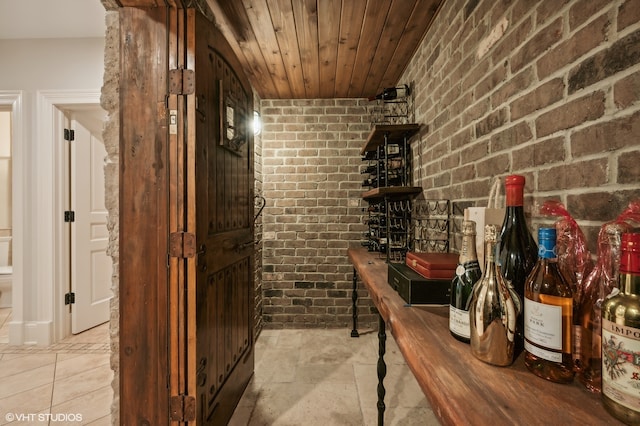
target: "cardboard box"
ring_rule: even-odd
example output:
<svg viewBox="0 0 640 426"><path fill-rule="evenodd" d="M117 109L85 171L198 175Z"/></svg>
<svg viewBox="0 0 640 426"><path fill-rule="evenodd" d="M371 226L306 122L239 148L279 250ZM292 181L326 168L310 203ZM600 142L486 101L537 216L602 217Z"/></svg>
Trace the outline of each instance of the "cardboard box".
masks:
<svg viewBox="0 0 640 426"><path fill-rule="evenodd" d="M443 279L428 279L419 274L405 264L401 263L388 263L388 282L393 289L397 291L402 298L409 304L448 305L450 301L451 280Z"/></svg>

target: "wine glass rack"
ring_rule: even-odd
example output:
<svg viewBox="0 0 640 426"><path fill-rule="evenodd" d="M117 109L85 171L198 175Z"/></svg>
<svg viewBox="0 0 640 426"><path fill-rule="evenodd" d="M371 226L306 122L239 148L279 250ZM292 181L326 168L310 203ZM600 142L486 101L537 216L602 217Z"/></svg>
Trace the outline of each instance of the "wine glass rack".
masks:
<svg viewBox="0 0 640 426"><path fill-rule="evenodd" d="M412 218L412 232L415 243L415 250L422 252L445 253L449 252L449 243L451 220L451 202L448 200L416 200L413 205Z"/></svg>

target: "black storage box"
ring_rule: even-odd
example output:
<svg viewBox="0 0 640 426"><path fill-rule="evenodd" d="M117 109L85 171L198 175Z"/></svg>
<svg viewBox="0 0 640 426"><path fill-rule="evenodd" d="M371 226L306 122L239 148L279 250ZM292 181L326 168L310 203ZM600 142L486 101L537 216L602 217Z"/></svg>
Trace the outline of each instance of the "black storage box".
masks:
<svg viewBox="0 0 640 426"><path fill-rule="evenodd" d="M388 282L393 289L397 291L402 298L409 304L449 305L450 301L451 280L439 279L428 279L419 274L403 263L388 263Z"/></svg>

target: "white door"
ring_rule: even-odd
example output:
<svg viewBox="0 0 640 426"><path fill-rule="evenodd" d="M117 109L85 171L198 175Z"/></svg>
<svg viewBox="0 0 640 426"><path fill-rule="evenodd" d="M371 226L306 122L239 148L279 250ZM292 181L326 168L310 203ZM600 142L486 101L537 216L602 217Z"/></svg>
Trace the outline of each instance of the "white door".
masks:
<svg viewBox="0 0 640 426"><path fill-rule="evenodd" d="M91 132L76 119L71 119L71 128L74 132L74 140L70 142L70 194L69 198L70 210L74 212L74 220L71 224L70 241L71 248L70 269L71 290L76 301L71 305L72 333L76 334L109 320L109 306L112 295L111 288L112 262L107 253L108 240L107 211L105 207L104 164L107 154L99 132Z"/></svg>

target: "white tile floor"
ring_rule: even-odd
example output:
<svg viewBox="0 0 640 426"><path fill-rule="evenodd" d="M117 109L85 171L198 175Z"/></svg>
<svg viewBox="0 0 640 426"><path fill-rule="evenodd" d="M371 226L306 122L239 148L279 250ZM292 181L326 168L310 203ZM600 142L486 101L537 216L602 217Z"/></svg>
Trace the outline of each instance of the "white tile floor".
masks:
<svg viewBox="0 0 640 426"><path fill-rule="evenodd" d="M377 366L378 341L376 331L362 332L360 338L350 338L350 330L264 330L256 342L256 356L255 373L230 422L231 426L308 426L377 425ZM109 364L110 353L108 323L48 347L16 347L7 345L11 309L0 309L0 425L111 425L110 413L113 396L111 385L113 374ZM392 338L388 335L385 359L387 364L385 425L435 425L439 424Z"/></svg>
<svg viewBox="0 0 640 426"><path fill-rule="evenodd" d="M11 309L0 309L0 425L83 425L104 426L111 425L110 413L113 396L111 385L113 374L110 364L108 325L107 323L48 347L27 346L19 347L8 345L8 325L11 313Z"/></svg>

